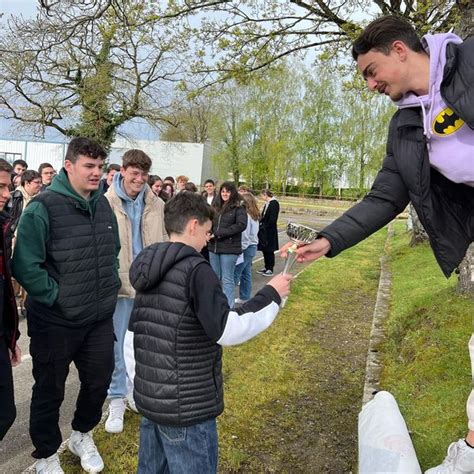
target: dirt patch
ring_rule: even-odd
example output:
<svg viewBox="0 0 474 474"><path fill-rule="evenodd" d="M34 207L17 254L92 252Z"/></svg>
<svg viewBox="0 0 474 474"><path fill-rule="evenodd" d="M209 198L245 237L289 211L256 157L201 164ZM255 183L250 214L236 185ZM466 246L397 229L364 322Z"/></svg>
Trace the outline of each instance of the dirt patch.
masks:
<svg viewBox="0 0 474 474"><path fill-rule="evenodd" d="M302 344L313 344L319 347L318 356L310 360L303 360L299 354L294 354L297 368L305 373L307 381L298 396L283 400L274 400L271 405L272 418L267 421L266 432L268 452L254 452L249 448L249 454L260 461L262 469L258 471L245 465L238 472L300 473L345 473L356 472L357 460L357 417L361 407L367 352L376 293L365 294L354 290L343 294L323 319L314 322Z"/></svg>

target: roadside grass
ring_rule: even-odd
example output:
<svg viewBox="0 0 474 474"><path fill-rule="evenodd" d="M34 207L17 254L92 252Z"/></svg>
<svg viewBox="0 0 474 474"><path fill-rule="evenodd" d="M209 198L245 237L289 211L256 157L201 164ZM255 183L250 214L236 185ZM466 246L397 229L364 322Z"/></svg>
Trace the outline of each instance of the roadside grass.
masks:
<svg viewBox="0 0 474 474"><path fill-rule="evenodd" d="M413 248L408 247L409 237L400 223L395 225L396 234L390 245L390 254L392 277L391 313L387 325L387 341L382 349L383 359L382 387L394 394L410 430L419 461L423 470L441 463L445 456L448 444L467 434L467 421L465 406L471 387L470 363L467 344L473 328L474 301L456 294L457 277L453 276L448 280L443 276L427 243Z"/></svg>
<svg viewBox="0 0 474 474"><path fill-rule="evenodd" d="M360 408L363 387L367 347L379 275L379 260L385 241L387 231L383 230L364 242L335 259L323 259L306 268L293 285L292 292L287 304L271 328L253 340L241 346L224 349L225 411L218 419L220 454L219 473L240 472L347 472L356 464L357 434L357 415ZM95 431L94 437L105 462L105 472L136 472L138 447L139 416L126 412L125 432L118 435L105 434L102 423ZM66 473L81 473L77 458L66 451L61 458Z"/></svg>

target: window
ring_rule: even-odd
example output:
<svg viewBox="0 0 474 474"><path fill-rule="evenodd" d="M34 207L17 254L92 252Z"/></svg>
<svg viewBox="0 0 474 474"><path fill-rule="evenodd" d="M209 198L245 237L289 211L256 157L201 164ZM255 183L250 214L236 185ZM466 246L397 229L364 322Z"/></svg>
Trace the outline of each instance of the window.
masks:
<svg viewBox="0 0 474 474"><path fill-rule="evenodd" d="M1 152L0 150L0 158L5 160L9 163L12 164L15 160L20 159L22 159L22 155L21 153Z"/></svg>

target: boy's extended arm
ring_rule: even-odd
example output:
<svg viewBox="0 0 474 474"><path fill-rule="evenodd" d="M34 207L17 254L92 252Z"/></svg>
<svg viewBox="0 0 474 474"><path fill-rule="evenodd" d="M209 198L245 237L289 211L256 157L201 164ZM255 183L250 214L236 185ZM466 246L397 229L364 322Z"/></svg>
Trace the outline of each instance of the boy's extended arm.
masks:
<svg viewBox="0 0 474 474"><path fill-rule="evenodd" d="M278 313L281 300L280 296L274 288L268 285L261 289L251 300L235 310L230 309L226 297L222 291L220 283L212 269L208 264L200 264L195 268L190 276L189 289L189 294L193 308L207 335L214 341L223 346L235 345L245 342L266 329L270 326Z"/></svg>
<svg viewBox="0 0 474 474"><path fill-rule="evenodd" d="M46 244L49 234L49 221L46 209L41 203L33 201L24 209L18 226L16 243L12 261L12 273L15 278L32 298L48 306L52 306L57 298L58 290L57 282L50 276L44 265L46 258Z"/></svg>

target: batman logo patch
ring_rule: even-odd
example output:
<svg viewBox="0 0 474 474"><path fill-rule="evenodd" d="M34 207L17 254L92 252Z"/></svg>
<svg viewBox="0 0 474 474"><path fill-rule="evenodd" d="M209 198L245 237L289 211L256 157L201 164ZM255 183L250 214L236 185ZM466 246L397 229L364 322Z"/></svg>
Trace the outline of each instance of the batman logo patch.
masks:
<svg viewBox="0 0 474 474"><path fill-rule="evenodd" d="M461 128L465 123L453 110L449 108L445 108L437 115L433 122L432 126L433 130L437 135L444 136L449 135L455 132Z"/></svg>

